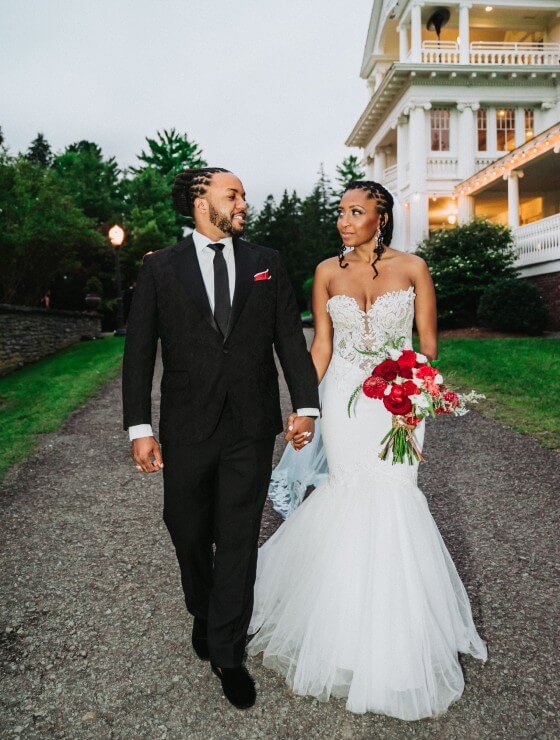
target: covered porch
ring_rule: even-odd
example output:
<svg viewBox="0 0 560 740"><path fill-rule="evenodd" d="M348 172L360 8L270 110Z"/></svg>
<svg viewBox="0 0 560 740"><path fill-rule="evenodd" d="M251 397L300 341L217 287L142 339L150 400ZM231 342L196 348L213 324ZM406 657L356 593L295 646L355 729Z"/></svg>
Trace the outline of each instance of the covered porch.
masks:
<svg viewBox="0 0 560 740"><path fill-rule="evenodd" d="M555 272L560 270L560 122L484 168L455 187L455 195L464 205L464 209L459 209L460 221L467 221L473 216L509 226L512 230L517 258L517 265L525 275Z"/></svg>

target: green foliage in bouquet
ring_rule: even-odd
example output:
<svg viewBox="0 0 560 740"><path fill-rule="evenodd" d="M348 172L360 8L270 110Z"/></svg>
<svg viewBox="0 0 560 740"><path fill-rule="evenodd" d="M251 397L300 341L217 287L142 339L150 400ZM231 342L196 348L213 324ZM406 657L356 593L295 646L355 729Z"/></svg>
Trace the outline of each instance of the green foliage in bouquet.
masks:
<svg viewBox="0 0 560 740"><path fill-rule="evenodd" d="M481 325L494 330L534 335L541 334L547 325L549 318L543 298L537 288L526 279L517 279L513 278L498 282L488 287L481 297L478 309L478 320Z"/></svg>
<svg viewBox="0 0 560 740"><path fill-rule="evenodd" d="M482 295L488 287L498 282L515 276L513 244L510 229L482 220L475 220L467 224L453 229L436 231L419 246L417 254L426 260L435 284L438 302L439 323L443 328L476 326L478 305Z"/></svg>

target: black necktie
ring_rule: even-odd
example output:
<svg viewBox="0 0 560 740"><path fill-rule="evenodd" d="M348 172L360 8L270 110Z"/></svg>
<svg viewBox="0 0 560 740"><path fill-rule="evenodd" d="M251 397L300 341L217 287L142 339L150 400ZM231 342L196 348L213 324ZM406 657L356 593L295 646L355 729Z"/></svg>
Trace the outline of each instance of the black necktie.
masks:
<svg viewBox="0 0 560 740"><path fill-rule="evenodd" d="M207 245L215 252L213 261L214 277L214 317L223 336L225 337L227 330L231 310L231 306L227 265L223 254L224 244L220 243L212 244Z"/></svg>

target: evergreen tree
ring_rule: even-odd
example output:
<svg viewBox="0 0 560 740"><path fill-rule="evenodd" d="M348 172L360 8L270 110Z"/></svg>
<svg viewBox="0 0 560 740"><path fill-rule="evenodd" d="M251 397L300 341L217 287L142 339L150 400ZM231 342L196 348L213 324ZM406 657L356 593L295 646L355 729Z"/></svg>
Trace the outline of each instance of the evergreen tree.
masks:
<svg viewBox="0 0 560 740"><path fill-rule="evenodd" d="M69 195L88 217L94 219L100 229L106 231L110 224L121 219L122 207L118 167L114 158L104 159L101 148L97 144L87 141L81 141L68 146L63 153L55 157L53 167L60 182Z"/></svg>
<svg viewBox="0 0 560 740"><path fill-rule="evenodd" d="M341 164L336 167L337 175L336 179L340 186L337 190L338 197L341 197L347 184L353 181L365 179L365 174L358 158L356 155L350 155L344 159Z"/></svg>
<svg viewBox="0 0 560 740"><path fill-rule="evenodd" d="M169 182L159 171L152 167L147 167L139 172L136 176L122 183L124 198L124 225L128 235L126 248L123 252L123 266L125 275L132 279L137 270L143 256L146 252L160 249L174 243L182 238L183 228L177 221L177 215L171 202Z"/></svg>
<svg viewBox="0 0 560 740"><path fill-rule="evenodd" d="M203 167L207 166L200 147L196 142L189 140L188 134L180 134L173 128L168 131L156 132L156 138L146 138L148 146L147 151L142 151L138 158L143 164L138 168L132 168L132 172L137 173L146 167L153 167L166 177L171 180L184 169Z"/></svg>
<svg viewBox="0 0 560 740"><path fill-rule="evenodd" d="M27 160L45 168L51 166L53 161L53 155L50 145L42 133L38 133L36 138L31 143L25 156Z"/></svg>
<svg viewBox="0 0 560 740"><path fill-rule="evenodd" d="M6 158L0 162L0 261L2 265L0 272L0 302L37 305L41 290L52 286L54 281L65 273L80 274L84 254L99 251L103 243L103 237L95 228L94 222L86 217L61 185L53 170L21 158ZM60 307L59 294L53 290L53 305ZM79 308L83 307L83 294Z"/></svg>

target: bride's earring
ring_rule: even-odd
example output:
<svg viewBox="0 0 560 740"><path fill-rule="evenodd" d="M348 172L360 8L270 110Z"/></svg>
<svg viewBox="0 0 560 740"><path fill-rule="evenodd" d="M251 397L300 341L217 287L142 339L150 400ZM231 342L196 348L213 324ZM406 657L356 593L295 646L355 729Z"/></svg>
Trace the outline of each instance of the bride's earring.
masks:
<svg viewBox="0 0 560 740"><path fill-rule="evenodd" d="M378 254L384 250L384 245L383 241L384 237L383 228L379 227L377 232L376 241L376 251Z"/></svg>

